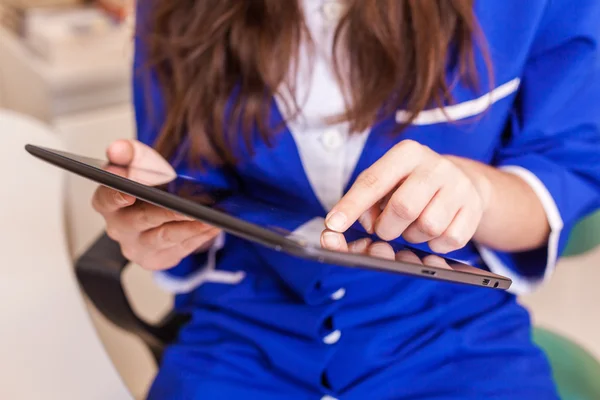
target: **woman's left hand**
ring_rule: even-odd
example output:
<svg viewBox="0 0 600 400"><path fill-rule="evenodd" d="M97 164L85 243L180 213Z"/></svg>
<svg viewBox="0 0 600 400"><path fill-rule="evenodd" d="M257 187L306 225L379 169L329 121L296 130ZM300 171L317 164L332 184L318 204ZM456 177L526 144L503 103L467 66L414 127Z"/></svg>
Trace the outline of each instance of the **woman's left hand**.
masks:
<svg viewBox="0 0 600 400"><path fill-rule="evenodd" d="M446 253L464 247L474 236L489 203L491 184L485 176L465 167L459 157L443 156L412 140L404 140L395 146L369 168L363 171L349 190L326 217L326 228L336 232L345 232L357 219L368 232L377 234L379 238L389 241L401 236L410 243L428 243L432 251L439 253ZM324 246L334 249L335 244L328 245L324 239Z"/></svg>

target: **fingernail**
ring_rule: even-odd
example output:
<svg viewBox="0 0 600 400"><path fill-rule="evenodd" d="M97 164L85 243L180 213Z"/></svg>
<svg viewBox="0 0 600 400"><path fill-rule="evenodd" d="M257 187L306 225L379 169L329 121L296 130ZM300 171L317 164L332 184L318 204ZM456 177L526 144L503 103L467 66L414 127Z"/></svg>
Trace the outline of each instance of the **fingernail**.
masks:
<svg viewBox="0 0 600 400"><path fill-rule="evenodd" d="M341 243L338 234L331 232L325 232L323 236L323 240L325 247L332 250L336 250L340 248L341 247Z"/></svg>
<svg viewBox="0 0 600 400"><path fill-rule="evenodd" d="M334 212L333 214L329 216L326 220L326 224L329 229L336 231L343 231L346 223L347 219L346 215L341 212Z"/></svg>

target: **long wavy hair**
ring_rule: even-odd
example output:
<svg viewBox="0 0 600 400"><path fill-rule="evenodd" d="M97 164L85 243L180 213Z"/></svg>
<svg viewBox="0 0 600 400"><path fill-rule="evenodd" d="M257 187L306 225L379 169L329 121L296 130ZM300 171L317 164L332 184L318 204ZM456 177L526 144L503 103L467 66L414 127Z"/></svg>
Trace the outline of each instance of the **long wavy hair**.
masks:
<svg viewBox="0 0 600 400"><path fill-rule="evenodd" d="M277 130L268 123L272 100L283 87L293 92L295 85L291 71L296 64L301 40L310 40L299 0L139 0L151 3L144 38L147 44L149 64L158 78L166 106L166 116L155 147L166 157L170 157L187 135L190 143L189 153L192 157L232 164L238 159L235 149L240 144L251 152L256 139L270 143ZM405 124L399 126L399 131L411 123L418 113L430 106L442 107L450 102L453 82L448 82L448 67L457 72L455 79L473 87L478 83L474 47L481 45L479 28L474 12L474 0L338 0L346 4L335 33L333 54L335 71L340 82L348 82L345 114L331 117L337 122L348 121L352 132L360 132L402 107L410 116ZM297 103L292 106L298 112Z"/></svg>

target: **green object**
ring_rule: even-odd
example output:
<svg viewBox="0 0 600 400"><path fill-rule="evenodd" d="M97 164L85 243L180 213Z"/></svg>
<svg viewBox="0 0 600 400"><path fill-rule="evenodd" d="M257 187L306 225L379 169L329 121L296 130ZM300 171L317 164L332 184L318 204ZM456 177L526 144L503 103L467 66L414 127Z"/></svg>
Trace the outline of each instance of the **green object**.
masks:
<svg viewBox="0 0 600 400"><path fill-rule="evenodd" d="M600 400L600 363L582 347L570 340L560 335L538 327L534 329L533 335L533 339L536 344L545 351L552 367L555 381L557 385L560 396L562 400Z"/></svg>
<svg viewBox="0 0 600 400"><path fill-rule="evenodd" d="M582 220L580 223L575 226L568 241L567 248L565 249L564 256L572 256L582 254L592 249L600 244L600 210Z"/></svg>

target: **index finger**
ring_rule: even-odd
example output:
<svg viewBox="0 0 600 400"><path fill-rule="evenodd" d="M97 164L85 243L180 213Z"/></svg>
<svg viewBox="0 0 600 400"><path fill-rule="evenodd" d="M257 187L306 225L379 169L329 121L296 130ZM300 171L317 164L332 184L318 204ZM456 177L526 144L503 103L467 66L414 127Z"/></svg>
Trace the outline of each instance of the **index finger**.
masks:
<svg viewBox="0 0 600 400"><path fill-rule="evenodd" d="M357 221L359 217L387 195L397 184L414 170L419 162L420 152L407 151L411 146L403 146L397 145L367 169L363 171L348 191L334 207L328 215L325 222L328 229L338 232L344 232Z"/></svg>

